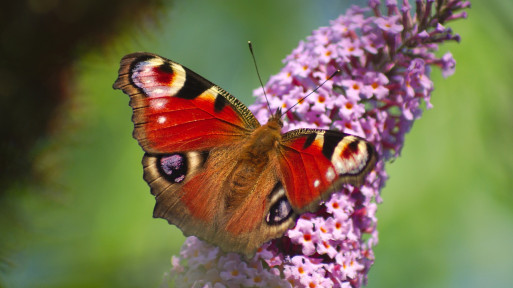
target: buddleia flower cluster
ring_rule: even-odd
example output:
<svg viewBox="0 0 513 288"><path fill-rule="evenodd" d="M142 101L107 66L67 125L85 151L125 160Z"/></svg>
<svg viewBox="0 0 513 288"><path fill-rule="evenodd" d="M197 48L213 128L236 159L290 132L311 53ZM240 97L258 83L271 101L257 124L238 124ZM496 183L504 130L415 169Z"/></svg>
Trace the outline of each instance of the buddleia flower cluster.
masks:
<svg viewBox="0 0 513 288"><path fill-rule="evenodd" d="M188 237L178 257L172 257L172 267L165 283L179 287L360 287L366 283L367 274L374 261L373 247L378 243L376 209L381 200L380 193L388 177L384 169L385 162L400 155L405 135L422 113L422 107L431 108L430 98L434 87L429 75L432 67L438 67L445 78L455 72L455 61L450 52L438 57L435 53L442 42L459 41L459 36L446 27L447 22L468 16L464 9L470 7L470 2L457 0L416 0L414 8L405 0L399 6L396 0L387 0L384 4L377 0L370 0L367 7L354 6L327 26L316 30L284 59L284 68L276 75L272 76L264 87L272 111L295 107L287 112L283 132L298 128L317 128L338 130L362 137L373 143L380 157L375 169L367 176L365 184L361 187L346 186L339 192L333 194L330 200L322 204L317 213L307 213L300 216L295 227L286 232L284 236L264 244L253 258L248 260L235 253L226 253L194 237ZM261 122L265 123L270 114L262 88L253 90L257 100L250 108ZM315 93L301 100L324 82ZM328 79L337 70L341 72Z"/></svg>

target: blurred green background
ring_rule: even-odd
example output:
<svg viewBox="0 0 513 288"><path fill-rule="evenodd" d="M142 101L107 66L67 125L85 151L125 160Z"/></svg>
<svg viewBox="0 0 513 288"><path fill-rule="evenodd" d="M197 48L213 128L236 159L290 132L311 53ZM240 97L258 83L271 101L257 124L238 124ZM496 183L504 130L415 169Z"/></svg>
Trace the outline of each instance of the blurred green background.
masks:
<svg viewBox="0 0 513 288"><path fill-rule="evenodd" d="M284 1L218 1L195 0L167 2L145 22L144 17L126 23L98 45L82 43L73 50L76 55L69 71L69 82L61 83L70 90L70 98L64 101L51 123L52 129L27 153L33 156L35 169L44 177L36 183L19 181L2 191L0 230L0 286L11 287L157 287L170 265L171 255L177 254L184 239L180 231L163 220L151 218L154 200L142 178L141 159L143 152L131 135L133 129L127 95L111 89L122 55L137 51L154 52L183 64L224 88L248 104L252 102L251 91L259 85L246 42L253 41L263 81L282 67L281 60L314 29L325 25L345 11L349 4L366 2L288 0ZM431 74L436 87L431 98L435 108L426 112L407 136L402 156L386 166L391 177L382 193L383 201L378 210L379 245L375 247L376 261L369 274L368 287L513 287L513 31L513 2L498 0L473 0L468 20L460 20L449 25L462 37L462 43L443 45L440 52L451 51L457 62L456 74L444 80L437 69ZM29 121L32 115L19 115Z"/></svg>

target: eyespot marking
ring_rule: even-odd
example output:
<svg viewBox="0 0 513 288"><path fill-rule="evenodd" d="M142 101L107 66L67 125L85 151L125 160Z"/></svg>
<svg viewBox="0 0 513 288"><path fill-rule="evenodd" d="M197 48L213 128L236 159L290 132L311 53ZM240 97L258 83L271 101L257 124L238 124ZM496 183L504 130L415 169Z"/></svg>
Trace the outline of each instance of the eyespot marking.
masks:
<svg viewBox="0 0 513 288"><path fill-rule="evenodd" d="M134 85L143 91L148 98L154 98L174 96L184 86L185 78L185 71L181 65L175 63L169 62L157 57L144 57L135 62L133 67L131 69L132 72L131 79Z"/></svg>
<svg viewBox="0 0 513 288"><path fill-rule="evenodd" d="M291 206L286 196L284 187L279 181L273 189L269 196L271 202L271 206L265 220L267 224L272 225L279 225L285 222L293 215L293 211Z"/></svg>
<svg viewBox="0 0 513 288"><path fill-rule="evenodd" d="M289 202L286 197L281 197L272 205L266 218L266 222L270 225L276 225L280 224L284 222L289 218L292 213L292 209Z"/></svg>
<svg viewBox="0 0 513 288"><path fill-rule="evenodd" d="M365 167L369 160L369 150L365 141L359 139L353 136L348 136L335 147L335 152L332 157L331 161L334 163L336 171L339 175L348 174L354 175L360 173Z"/></svg>
<svg viewBox="0 0 513 288"><path fill-rule="evenodd" d="M159 158L157 163L159 170L164 177L171 182L176 183L180 183L184 181L186 177L188 167L186 157L182 154L176 153L178 154L165 155Z"/></svg>

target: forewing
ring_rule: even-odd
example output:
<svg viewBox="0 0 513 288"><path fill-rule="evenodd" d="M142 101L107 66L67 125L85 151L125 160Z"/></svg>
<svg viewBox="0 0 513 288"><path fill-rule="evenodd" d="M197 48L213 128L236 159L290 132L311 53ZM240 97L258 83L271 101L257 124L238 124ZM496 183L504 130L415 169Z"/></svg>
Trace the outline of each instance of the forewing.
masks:
<svg viewBox="0 0 513 288"><path fill-rule="evenodd" d="M134 137L146 152L153 153L166 153L208 150L215 147L226 146L246 136L260 124L246 106L230 94L182 65L154 54L146 53L134 53L125 56L121 61L118 78L112 87L122 90L130 96L130 105L133 109Z"/></svg>
<svg viewBox="0 0 513 288"><path fill-rule="evenodd" d="M340 188L342 184L348 183L357 186L362 185L367 174L373 169L378 157L372 144L359 137L335 131L314 129L299 129L285 133L279 146L278 160L283 181L288 198L293 208L299 213L316 210L319 202L328 197L331 193Z"/></svg>

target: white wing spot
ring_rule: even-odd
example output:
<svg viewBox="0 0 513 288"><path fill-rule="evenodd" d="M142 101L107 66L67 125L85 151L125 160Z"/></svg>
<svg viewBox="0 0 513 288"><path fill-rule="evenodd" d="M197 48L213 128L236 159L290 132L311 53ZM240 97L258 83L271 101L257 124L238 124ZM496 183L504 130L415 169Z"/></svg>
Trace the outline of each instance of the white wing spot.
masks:
<svg viewBox="0 0 513 288"><path fill-rule="evenodd" d="M156 109L160 109L164 107L166 105L167 101L165 98L157 98L150 101L150 104L151 108Z"/></svg>
<svg viewBox="0 0 513 288"><path fill-rule="evenodd" d="M320 180L318 179L317 178L314 182L314 186L315 188L319 187L320 183Z"/></svg>
<svg viewBox="0 0 513 288"><path fill-rule="evenodd" d="M165 116L159 116L157 120L158 123L161 124L165 123L167 119L166 118Z"/></svg>
<svg viewBox="0 0 513 288"><path fill-rule="evenodd" d="M326 173L326 179L331 182L332 181L334 180L336 175L334 169L331 167L329 167Z"/></svg>

